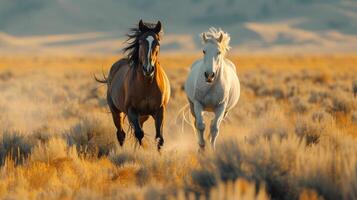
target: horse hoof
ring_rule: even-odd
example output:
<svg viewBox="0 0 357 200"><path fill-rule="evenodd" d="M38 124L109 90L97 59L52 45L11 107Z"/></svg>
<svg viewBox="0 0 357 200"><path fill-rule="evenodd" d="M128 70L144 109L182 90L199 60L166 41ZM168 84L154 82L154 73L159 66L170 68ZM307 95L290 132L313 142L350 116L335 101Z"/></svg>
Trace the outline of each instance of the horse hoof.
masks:
<svg viewBox="0 0 357 200"><path fill-rule="evenodd" d="M160 151L164 143L164 139L160 137L158 137L157 140L157 147L158 151Z"/></svg>
<svg viewBox="0 0 357 200"><path fill-rule="evenodd" d="M164 139L162 137L158 137L157 139L157 143L159 146L163 146L164 142Z"/></svg>
<svg viewBox="0 0 357 200"><path fill-rule="evenodd" d="M117 132L117 138L120 145L121 146L123 146L125 139L125 133L118 131Z"/></svg>
<svg viewBox="0 0 357 200"><path fill-rule="evenodd" d="M157 149L160 153L161 148L162 150L163 145L159 145L158 143L157 148Z"/></svg>
<svg viewBox="0 0 357 200"><path fill-rule="evenodd" d="M161 151L162 146L158 145L157 148L158 152L162 152Z"/></svg>

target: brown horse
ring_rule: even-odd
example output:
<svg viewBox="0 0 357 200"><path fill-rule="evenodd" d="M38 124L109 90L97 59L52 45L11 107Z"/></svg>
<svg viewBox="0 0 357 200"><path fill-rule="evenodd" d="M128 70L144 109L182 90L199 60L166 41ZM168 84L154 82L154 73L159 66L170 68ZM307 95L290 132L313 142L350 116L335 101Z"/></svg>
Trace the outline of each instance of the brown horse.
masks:
<svg viewBox="0 0 357 200"><path fill-rule="evenodd" d="M169 81L165 73L158 60L158 56L160 49L160 44L162 28L159 20L157 24L144 23L141 19L137 28L133 28L128 35L128 46L124 48L124 52L127 53L127 57L119 60L111 67L108 78L104 80L96 80L107 85L107 102L111 111L114 123L117 129L117 139L122 147L126 134L123 129L124 117L127 114L130 125L134 129L135 135L140 145L142 144L142 139L144 135L142 128L145 121L152 115L155 121L157 147L159 151L164 142L163 135L163 125L165 109L170 97L170 88Z"/></svg>

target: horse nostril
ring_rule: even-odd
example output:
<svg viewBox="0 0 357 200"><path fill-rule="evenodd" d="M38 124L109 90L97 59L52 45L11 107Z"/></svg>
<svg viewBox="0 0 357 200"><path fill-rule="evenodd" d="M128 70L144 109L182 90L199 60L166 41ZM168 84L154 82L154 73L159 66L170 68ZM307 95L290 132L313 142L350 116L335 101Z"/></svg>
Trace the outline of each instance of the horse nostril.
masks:
<svg viewBox="0 0 357 200"><path fill-rule="evenodd" d="M156 69L152 66L144 66L143 64L142 69L145 76L150 76L148 75L152 76L155 70Z"/></svg>
<svg viewBox="0 0 357 200"><path fill-rule="evenodd" d="M215 75L215 73L213 72L210 73L206 72L204 74L207 80L208 79L213 79Z"/></svg>

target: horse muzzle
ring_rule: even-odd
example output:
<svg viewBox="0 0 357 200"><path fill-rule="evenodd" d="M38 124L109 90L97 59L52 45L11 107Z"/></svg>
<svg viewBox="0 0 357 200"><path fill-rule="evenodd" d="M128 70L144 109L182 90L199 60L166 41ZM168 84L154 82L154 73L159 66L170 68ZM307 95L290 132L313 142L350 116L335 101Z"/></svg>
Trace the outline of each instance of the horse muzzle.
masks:
<svg viewBox="0 0 357 200"><path fill-rule="evenodd" d="M214 72L208 73L210 72L205 72L204 75L207 83L212 83L213 82L215 77L215 73Z"/></svg>
<svg viewBox="0 0 357 200"><path fill-rule="evenodd" d="M143 67L143 75L146 77L153 77L154 73L155 72L154 67L151 66L151 68L150 66L148 70L148 67L144 66Z"/></svg>

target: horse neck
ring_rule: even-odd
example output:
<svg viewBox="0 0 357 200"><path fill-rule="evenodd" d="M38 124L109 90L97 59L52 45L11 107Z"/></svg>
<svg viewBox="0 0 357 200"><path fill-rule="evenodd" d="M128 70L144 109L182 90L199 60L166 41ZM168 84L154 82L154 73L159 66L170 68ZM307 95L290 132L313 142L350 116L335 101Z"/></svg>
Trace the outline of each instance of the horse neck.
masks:
<svg viewBox="0 0 357 200"><path fill-rule="evenodd" d="M155 69L154 69L155 71L154 76L153 78L156 83L158 80L161 81L163 75L162 72L163 71L161 66L159 62L157 60L155 64Z"/></svg>
<svg viewBox="0 0 357 200"><path fill-rule="evenodd" d="M223 72L225 68L224 61L225 58L223 54L220 59L221 59L219 63L219 65L217 73L217 77L222 77L223 76Z"/></svg>

